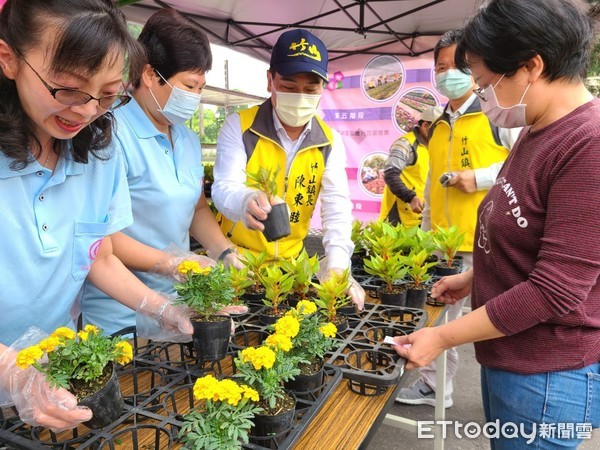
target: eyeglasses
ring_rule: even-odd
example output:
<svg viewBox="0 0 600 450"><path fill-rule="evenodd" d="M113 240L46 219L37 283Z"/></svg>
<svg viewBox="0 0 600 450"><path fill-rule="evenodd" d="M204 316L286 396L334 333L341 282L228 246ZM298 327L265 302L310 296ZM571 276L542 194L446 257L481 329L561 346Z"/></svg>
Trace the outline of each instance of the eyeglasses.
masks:
<svg viewBox="0 0 600 450"><path fill-rule="evenodd" d="M486 102L487 102L488 98L486 93L486 89L480 87L474 90L473 91L473 92L481 101Z"/></svg>
<svg viewBox="0 0 600 450"><path fill-rule="evenodd" d="M84 92L75 89L67 88L54 88L49 85L30 64L18 51L17 53L20 57L32 70L47 89L54 99L66 106L77 106L85 104L92 100L98 101L100 108L113 110L125 105L131 100L130 96L124 93L119 93L112 95L103 96L98 98Z"/></svg>

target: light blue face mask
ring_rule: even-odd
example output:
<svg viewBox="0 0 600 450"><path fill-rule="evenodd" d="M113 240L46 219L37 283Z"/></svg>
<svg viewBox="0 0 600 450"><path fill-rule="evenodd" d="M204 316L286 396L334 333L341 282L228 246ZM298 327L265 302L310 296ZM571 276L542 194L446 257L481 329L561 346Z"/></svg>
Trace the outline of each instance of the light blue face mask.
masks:
<svg viewBox="0 0 600 450"><path fill-rule="evenodd" d="M172 85L157 71L158 74L172 89L168 99L163 108L161 107L151 90L149 91L157 104L159 110L172 125L180 124L185 122L190 119L196 110L197 110L201 100L201 94L197 94L189 92Z"/></svg>
<svg viewBox="0 0 600 450"><path fill-rule="evenodd" d="M435 75L436 89L443 95L452 100L460 98L469 91L473 84L470 74L466 74L458 69L450 69L446 71Z"/></svg>

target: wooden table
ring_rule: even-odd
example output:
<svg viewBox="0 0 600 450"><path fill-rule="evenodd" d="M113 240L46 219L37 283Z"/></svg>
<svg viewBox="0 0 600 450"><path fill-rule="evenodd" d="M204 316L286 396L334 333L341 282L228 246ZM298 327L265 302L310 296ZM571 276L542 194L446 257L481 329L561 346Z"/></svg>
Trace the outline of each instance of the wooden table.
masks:
<svg viewBox="0 0 600 450"><path fill-rule="evenodd" d="M294 446L294 450L325 448L329 450L346 450L362 448L366 448L373 433L384 419L387 412L394 402L401 385L388 389L384 394L374 397L364 396L353 393L349 388L347 381L343 380L336 388L320 411ZM442 320L445 307L426 305L425 309L429 315L425 326L435 326Z"/></svg>

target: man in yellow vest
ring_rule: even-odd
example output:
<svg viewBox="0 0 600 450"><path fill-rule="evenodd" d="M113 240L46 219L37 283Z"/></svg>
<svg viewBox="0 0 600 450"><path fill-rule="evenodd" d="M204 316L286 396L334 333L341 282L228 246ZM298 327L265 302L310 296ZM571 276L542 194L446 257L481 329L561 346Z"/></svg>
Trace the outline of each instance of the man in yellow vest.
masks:
<svg viewBox="0 0 600 450"><path fill-rule="evenodd" d="M473 92L477 87L471 75L457 69L454 62L456 45L460 37L460 31L449 31L443 35L434 48L435 79L436 89L449 100L444 112L431 126L428 145L430 168L425 191L425 208L423 212L422 229L448 228L455 225L466 235L457 255L462 257L465 269L471 266L477 208L487 191L494 183L500 169L521 129L500 129L493 125L482 111L478 98ZM396 400L401 403L415 405L435 405L436 377L436 362L420 369L420 377L410 386L401 390ZM447 409L452 405L453 378L458 368L458 354L453 348L447 351L447 366L444 405ZM448 307L448 321L459 318L467 298Z"/></svg>
<svg viewBox="0 0 600 450"><path fill-rule="evenodd" d="M386 219L392 224L402 223L406 228L421 224L421 215L424 205L424 191L429 168L429 155L426 148L427 144L429 128L432 122L443 113L443 109L437 105L424 110L416 126L409 132L398 139L392 144L384 170L384 177L386 184L383 194L380 215L380 219Z"/></svg>
<svg viewBox="0 0 600 450"><path fill-rule="evenodd" d="M328 52L322 41L303 28L283 32L273 48L267 78L267 87L272 96L262 104L228 117L219 133L212 191L212 198L219 212L220 227L236 246L256 252L266 251L271 259L295 257L299 254L309 230L310 220L319 198L323 231L323 242L326 258L321 264L325 274L348 268L354 245L350 237L353 217L346 172L346 153L341 136L325 124L316 114L327 77ZM280 169L276 181L280 197L272 204L284 202L288 205L291 234L274 242L268 242L262 233L263 223L272 206L264 193L246 186L248 179L246 173L255 173L261 168ZM364 291L353 281L348 294L361 309L364 302Z"/></svg>

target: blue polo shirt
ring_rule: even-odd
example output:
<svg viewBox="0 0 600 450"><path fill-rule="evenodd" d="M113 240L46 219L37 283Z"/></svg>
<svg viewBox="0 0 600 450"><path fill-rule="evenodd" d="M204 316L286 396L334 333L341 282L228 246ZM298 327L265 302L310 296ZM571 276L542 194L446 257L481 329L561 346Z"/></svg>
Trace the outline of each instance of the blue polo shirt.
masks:
<svg viewBox="0 0 600 450"><path fill-rule="evenodd" d="M88 273L103 238L131 224L132 218L126 180L119 155L113 155L111 150L104 150L103 155L107 160L100 160L91 155L88 164L76 163L70 156L61 156L53 173L35 161L22 170L11 170L11 161L0 151L0 202L2 239L0 239L0 265L2 272L0 279L0 343L10 345L33 324L48 333L61 326L73 326L69 311Z"/></svg>
<svg viewBox="0 0 600 450"><path fill-rule="evenodd" d="M122 152L131 199L134 223L122 232L147 245L163 250L173 247L189 252L189 231L196 206L202 191L204 170L201 161L201 148L198 136L183 124L171 126L172 146L167 136L157 129L136 101L132 99L127 105L115 111L117 123L115 145ZM94 324L112 333L135 324L135 313L95 288L91 283L86 283L82 292L81 303L84 323ZM145 273L134 272L139 279L154 290L170 293L174 292L172 286L173 280Z"/></svg>

